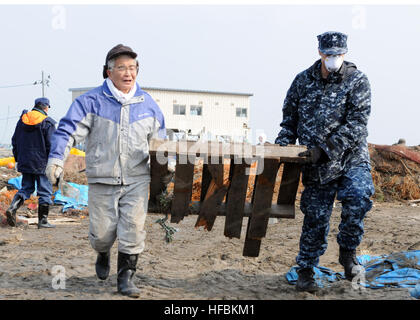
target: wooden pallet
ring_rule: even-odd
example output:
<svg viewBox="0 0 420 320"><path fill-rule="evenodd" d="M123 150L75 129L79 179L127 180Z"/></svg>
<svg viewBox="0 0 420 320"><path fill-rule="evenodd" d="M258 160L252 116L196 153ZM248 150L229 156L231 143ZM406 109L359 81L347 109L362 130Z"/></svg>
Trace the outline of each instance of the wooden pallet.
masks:
<svg viewBox="0 0 420 320"><path fill-rule="evenodd" d="M243 252L243 256L255 257L259 255L261 240L265 237L269 218L295 218L295 200L300 178L302 164L305 159L296 155L307 148L303 146L293 146L281 147L277 145L253 146L246 144L224 144L216 142L180 142L153 140L150 145L151 179L149 209L156 208L156 198L166 189L166 185L162 181L162 177L166 175L168 171L167 156L176 157L176 166L174 184L173 197L170 209L171 223L178 223L187 215L191 213L191 206L198 217L195 226L211 231L217 216L225 216L224 236L231 238L240 238L244 217L248 217L248 222ZM198 157L203 159L200 202L192 202L193 181L195 162ZM249 173L252 161L257 161L257 167L251 203L245 200L250 177ZM281 164L283 164L283 172L277 202L272 203L276 179ZM224 167L227 161L229 166L229 177L224 177Z"/></svg>

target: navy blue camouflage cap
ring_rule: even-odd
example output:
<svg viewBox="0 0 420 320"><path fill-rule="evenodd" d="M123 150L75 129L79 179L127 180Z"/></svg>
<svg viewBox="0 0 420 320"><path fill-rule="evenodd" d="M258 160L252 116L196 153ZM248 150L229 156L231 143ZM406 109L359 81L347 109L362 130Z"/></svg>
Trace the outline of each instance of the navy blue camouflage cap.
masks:
<svg viewBox="0 0 420 320"><path fill-rule="evenodd" d="M347 35L339 32L329 31L317 36L319 43L319 49L323 54L330 55L344 54L348 52L347 45Z"/></svg>

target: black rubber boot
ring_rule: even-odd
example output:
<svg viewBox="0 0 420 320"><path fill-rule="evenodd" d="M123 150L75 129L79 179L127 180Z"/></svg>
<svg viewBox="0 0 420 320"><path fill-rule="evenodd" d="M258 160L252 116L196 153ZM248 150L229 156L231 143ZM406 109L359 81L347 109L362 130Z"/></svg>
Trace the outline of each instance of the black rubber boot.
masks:
<svg viewBox="0 0 420 320"><path fill-rule="evenodd" d="M96 265L95 264L96 272L96 273L99 279L104 280L108 278L110 270L110 252L99 252L97 256Z"/></svg>
<svg viewBox="0 0 420 320"><path fill-rule="evenodd" d="M16 227L17 223L16 218L16 211L23 205L24 201L23 197L19 194L17 192L14 197L10 206L6 211L7 221L10 226L15 227Z"/></svg>
<svg viewBox="0 0 420 320"><path fill-rule="evenodd" d="M140 296L140 291L133 283L132 279L136 271L136 268L138 256L137 254L133 255L126 254L118 251L118 269L117 282L118 292L126 296L137 298Z"/></svg>
<svg viewBox="0 0 420 320"><path fill-rule="evenodd" d="M296 286L296 290L299 291L304 291L312 293L316 292L318 289L318 287L315 282L314 277L314 272L312 268L301 268L301 269L297 271L298 275L298 278Z"/></svg>
<svg viewBox="0 0 420 320"><path fill-rule="evenodd" d="M43 228L55 228L55 225L50 224L48 221L49 205L47 204L40 204L38 207L38 229Z"/></svg>
<svg viewBox="0 0 420 320"><path fill-rule="evenodd" d="M352 280L358 273L358 268L353 268L358 265L360 265L359 264L356 257L356 250L347 250L340 248L339 253L339 262L344 268L346 280Z"/></svg>

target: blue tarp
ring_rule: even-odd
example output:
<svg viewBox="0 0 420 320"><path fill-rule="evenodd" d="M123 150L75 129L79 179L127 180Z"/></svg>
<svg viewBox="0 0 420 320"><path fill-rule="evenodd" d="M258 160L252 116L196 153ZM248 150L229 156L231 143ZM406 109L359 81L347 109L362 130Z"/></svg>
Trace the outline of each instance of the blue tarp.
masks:
<svg viewBox="0 0 420 320"><path fill-rule="evenodd" d="M18 190L22 188L22 175L21 175L14 178L12 178L8 180L8 184L12 186L16 189ZM37 186L35 181L35 190L33 194L34 195L36 196Z"/></svg>
<svg viewBox="0 0 420 320"><path fill-rule="evenodd" d="M56 204L63 205L62 213L66 211L70 208L72 208L80 210L88 206L88 186L86 185L81 185L70 182L67 183L72 187L76 188L79 192L77 197L67 197L62 195L60 190L57 190L54 194L55 198L54 199L54 203Z"/></svg>
<svg viewBox="0 0 420 320"><path fill-rule="evenodd" d="M54 194L54 203L59 205L63 205L62 212L66 211L70 208L78 209L82 209L88 205L88 185L81 185L70 182L67 183L78 190L77 197L66 197L62 195L60 190L57 190ZM8 184L19 190L22 186L22 176L17 176L19 177L12 178L8 180ZM34 195L36 195L36 187L35 189Z"/></svg>
<svg viewBox="0 0 420 320"><path fill-rule="evenodd" d="M363 286L374 289L386 287L392 287L413 288L409 291L413 297L420 298L420 250L415 251L410 251L393 253L388 255L374 256L367 255L357 256L359 262L364 269L364 281L359 284ZM314 278L319 287L329 286L329 283L344 279L344 272L334 272L333 270L320 266L314 268L315 275ZM286 275L286 280L291 284L296 284L297 278L297 272L298 266L293 266Z"/></svg>
<svg viewBox="0 0 420 320"><path fill-rule="evenodd" d="M328 283L334 282L345 278L343 272L334 272L333 270L320 266L318 266L313 269L315 273L314 278L317 285L321 288L328 286ZM297 271L299 267L297 266L293 266L286 275L286 280L291 284L296 284L298 277Z"/></svg>

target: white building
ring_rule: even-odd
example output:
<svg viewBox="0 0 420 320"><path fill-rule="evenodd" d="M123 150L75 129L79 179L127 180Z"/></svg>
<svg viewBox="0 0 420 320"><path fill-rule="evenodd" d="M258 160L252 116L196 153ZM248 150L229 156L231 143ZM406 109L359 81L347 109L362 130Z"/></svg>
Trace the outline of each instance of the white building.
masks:
<svg viewBox="0 0 420 320"><path fill-rule="evenodd" d="M195 140L200 137L206 140L233 141L241 142L250 140L251 134L249 125L250 113L250 98L254 94L246 93L218 92L211 91L195 90L174 89L147 87L141 88L150 94L159 106L164 114L168 133L171 139L175 139L183 137L187 134L189 139ZM70 88L73 100L82 94L94 88Z"/></svg>

